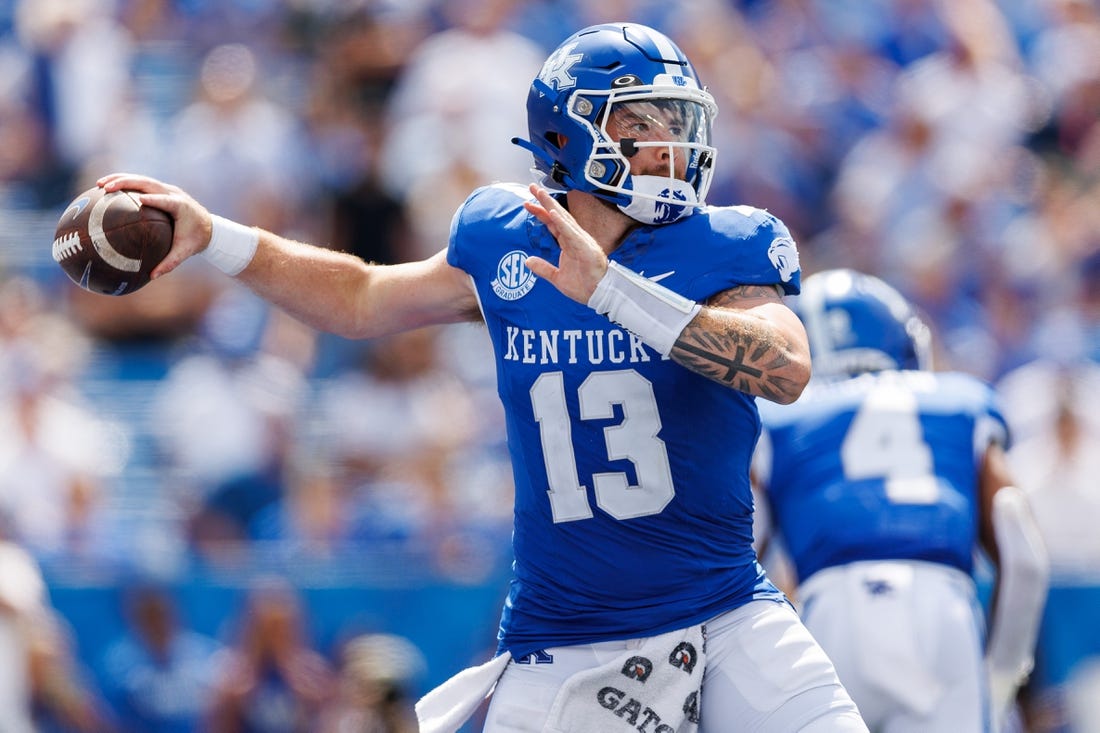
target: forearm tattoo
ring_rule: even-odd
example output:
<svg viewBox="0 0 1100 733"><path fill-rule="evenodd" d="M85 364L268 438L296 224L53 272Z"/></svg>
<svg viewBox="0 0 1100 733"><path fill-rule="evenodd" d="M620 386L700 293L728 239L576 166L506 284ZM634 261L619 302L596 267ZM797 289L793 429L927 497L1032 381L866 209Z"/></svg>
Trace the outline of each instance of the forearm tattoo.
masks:
<svg viewBox="0 0 1100 733"><path fill-rule="evenodd" d="M705 308L682 332L671 353L671 358L694 371L744 392L775 400L800 391L802 385L785 376L784 369L791 364L790 344L765 322L750 315L728 311L721 313ZM740 286L724 292L711 299L706 305L716 308L742 305L745 300L755 300L776 295L774 286Z"/></svg>

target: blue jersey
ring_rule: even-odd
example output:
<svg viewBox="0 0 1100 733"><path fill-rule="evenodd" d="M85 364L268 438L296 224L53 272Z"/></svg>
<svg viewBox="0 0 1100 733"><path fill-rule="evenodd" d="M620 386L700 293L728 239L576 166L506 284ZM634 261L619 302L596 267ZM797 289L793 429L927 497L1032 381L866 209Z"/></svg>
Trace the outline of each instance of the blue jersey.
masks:
<svg viewBox="0 0 1100 733"><path fill-rule="evenodd" d="M864 560L905 559L940 563L971 573L980 513L978 479L982 457L991 442L1006 443L1008 431L990 386L967 374L914 371L887 371L835 382L813 382L795 404L760 406L764 429L755 468L769 500L774 520L801 581L823 568Z"/></svg>
<svg viewBox="0 0 1100 733"><path fill-rule="evenodd" d="M556 263L561 250L547 229L521 205L530 195L524 186L500 184L476 190L458 211L453 222L447 262L470 273L495 351L499 395L504 405L515 484L514 577L501 622L501 647L520 657L545 647L651 635L693 624L758 597L781 597L757 565L752 547L752 498L747 472L760 426L754 398L696 374L659 354L630 333L535 277L523 263L532 254ZM672 225L634 228L610 258L699 302L739 284L780 284L788 294L799 292L798 256L783 224L761 209L713 207Z"/></svg>

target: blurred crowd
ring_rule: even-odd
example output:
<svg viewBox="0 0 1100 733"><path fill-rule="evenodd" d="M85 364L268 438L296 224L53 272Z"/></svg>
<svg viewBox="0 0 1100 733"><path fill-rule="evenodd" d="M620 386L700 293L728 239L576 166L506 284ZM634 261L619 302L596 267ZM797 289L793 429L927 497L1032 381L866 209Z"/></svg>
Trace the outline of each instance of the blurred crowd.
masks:
<svg viewBox="0 0 1100 733"><path fill-rule="evenodd" d="M849 266L884 277L920 306L937 333L937 368L965 370L998 385L1016 436L1016 470L1033 498L1060 577L1100 583L1100 487L1100 16L1094 0L166 0L1 0L0 10L0 523L25 566L81 557L165 574L194 556L213 563L260 545L291 557L335 557L361 546L417 552L450 578L476 582L486 552L507 552L512 490L488 341L474 325L429 329L368 343L354 343L310 332L199 261L125 299L94 296L75 289L47 257L53 222L73 196L110 171L142 172L181 185L216 213L383 263L417 259L445 247L452 212L474 187L496 180L530 180L530 155L508 141L526 134L526 90L548 52L575 29L600 21L631 20L655 26L677 40L717 99L717 170L709 201L767 207L791 226L806 272ZM338 688L345 708L365 694L353 679L334 686L341 669L360 670L351 645L344 660L301 655L287 674L304 707ZM241 722L243 697L269 679L248 665L258 642L244 638L214 704L221 730L305 730ZM1065 695L1037 703L1032 731L1069 731ZM155 595L134 601L134 629L164 635ZM180 641L181 670L212 653L213 639ZM150 649L121 646L114 662L140 668ZM10 604L0 588L0 619L23 603Z"/></svg>

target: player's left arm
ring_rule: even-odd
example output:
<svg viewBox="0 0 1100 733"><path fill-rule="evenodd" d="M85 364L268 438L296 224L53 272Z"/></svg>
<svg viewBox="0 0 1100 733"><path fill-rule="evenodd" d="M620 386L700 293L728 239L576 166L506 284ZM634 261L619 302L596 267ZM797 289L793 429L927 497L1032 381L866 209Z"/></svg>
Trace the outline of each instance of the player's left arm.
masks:
<svg viewBox="0 0 1100 733"><path fill-rule="evenodd" d="M783 302L779 285L744 285L732 288L712 297L680 333L670 353L672 359L696 372L741 391L783 404L793 402L802 392L810 376L810 360L807 336L800 320Z"/></svg>
<svg viewBox="0 0 1100 733"><path fill-rule="evenodd" d="M983 546L997 568L985 657L989 678L995 730L999 730L1020 686L1025 682L1032 668L1034 651L1049 583L1049 560L1037 525L1033 519L1025 493L1013 485L1004 448L998 443L991 443L985 453L979 470L979 485L981 508L980 535Z"/></svg>
<svg viewBox="0 0 1100 733"><path fill-rule="evenodd" d="M530 189L536 200L525 202L524 207L546 225L562 249L557 266L538 256L528 257L526 264L537 276L547 280L569 297L588 306L629 330L661 354L694 371L736 389L783 404L791 403L800 395L811 375L808 339L800 320L782 301L779 285L747 285L734 287L711 298L705 305L692 301L608 259L593 237L542 187L532 184Z"/></svg>

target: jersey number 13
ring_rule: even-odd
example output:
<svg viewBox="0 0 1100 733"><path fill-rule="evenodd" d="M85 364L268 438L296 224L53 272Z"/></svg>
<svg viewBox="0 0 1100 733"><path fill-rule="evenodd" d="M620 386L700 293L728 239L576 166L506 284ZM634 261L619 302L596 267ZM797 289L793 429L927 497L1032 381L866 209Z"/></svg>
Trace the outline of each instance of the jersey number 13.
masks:
<svg viewBox="0 0 1100 733"><path fill-rule="evenodd" d="M675 491L665 443L657 436L662 426L651 382L634 370L594 372L577 388L581 420L607 419L614 417L614 404L622 405L623 420L604 429L607 459L633 461L639 485L630 485L627 474L620 472L596 473L592 477L597 505L610 515L620 520L656 514L663 510L673 498ZM572 438L572 425L567 407L563 373L549 372L539 376L530 391L534 415L539 424L553 518L556 523L593 517L586 487L580 483Z"/></svg>

